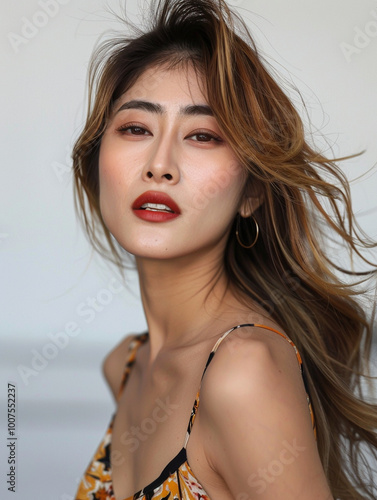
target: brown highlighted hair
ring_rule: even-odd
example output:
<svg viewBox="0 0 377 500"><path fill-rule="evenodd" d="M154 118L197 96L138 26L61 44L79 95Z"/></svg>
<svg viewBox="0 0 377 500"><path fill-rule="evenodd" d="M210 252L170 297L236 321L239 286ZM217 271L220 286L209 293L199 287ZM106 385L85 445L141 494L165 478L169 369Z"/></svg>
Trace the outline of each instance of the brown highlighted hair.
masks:
<svg viewBox="0 0 377 500"><path fill-rule="evenodd" d="M367 260L364 250L376 248L360 231L353 215L348 181L337 165L312 148L306 141L302 120L289 98L267 70L246 26L223 0L161 0L151 2L150 26L132 37L122 36L103 43L94 54L89 71L89 104L86 124L73 150L76 202L88 234L95 248L121 265L122 257L102 219L99 207L98 155L102 136L116 100L131 87L147 68L162 65L172 68L182 64L192 64L202 78L209 104L222 130L248 175L249 183L257 184L264 203L253 213L260 227L260 237L250 251L237 244L234 227L230 233L224 257L224 264L230 284L243 296L261 303L293 339L302 356L316 420L319 454L334 497L344 499L377 499L377 489L369 459L377 457L377 405L363 397L362 384L370 357L372 330L365 312L356 299L361 287L347 279L339 278L340 267L330 259L326 244L327 236L333 234L349 252L372 268L362 281L367 285L366 277L376 275L376 265ZM242 227L253 241L253 221ZM158 81L151 81L149 85L158 85Z"/></svg>

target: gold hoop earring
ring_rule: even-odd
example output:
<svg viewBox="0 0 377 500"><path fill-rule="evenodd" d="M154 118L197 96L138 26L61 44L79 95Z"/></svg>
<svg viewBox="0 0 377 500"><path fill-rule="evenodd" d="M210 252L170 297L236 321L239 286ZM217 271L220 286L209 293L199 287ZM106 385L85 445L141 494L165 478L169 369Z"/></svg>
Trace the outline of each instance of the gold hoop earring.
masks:
<svg viewBox="0 0 377 500"><path fill-rule="evenodd" d="M248 249L252 248L256 243L258 239L259 235L259 226L254 216L250 214L250 218L252 218L255 224L256 230L256 235L254 240L250 245L246 245L241 241L240 234L240 221L241 217L240 214L237 214L236 229L236 237L238 242L243 248Z"/></svg>

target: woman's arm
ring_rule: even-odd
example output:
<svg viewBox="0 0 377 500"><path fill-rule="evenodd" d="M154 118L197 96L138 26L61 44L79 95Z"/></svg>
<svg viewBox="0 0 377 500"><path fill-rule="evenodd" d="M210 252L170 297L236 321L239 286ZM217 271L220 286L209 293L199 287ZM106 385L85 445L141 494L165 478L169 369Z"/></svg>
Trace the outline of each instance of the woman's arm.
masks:
<svg viewBox="0 0 377 500"><path fill-rule="evenodd" d="M225 482L236 500L323 500L333 499L317 451L305 390L295 352L287 341L264 331L250 330L250 337L234 338L224 343L218 351L203 381L200 405L202 420L207 432L206 453L211 466Z"/></svg>

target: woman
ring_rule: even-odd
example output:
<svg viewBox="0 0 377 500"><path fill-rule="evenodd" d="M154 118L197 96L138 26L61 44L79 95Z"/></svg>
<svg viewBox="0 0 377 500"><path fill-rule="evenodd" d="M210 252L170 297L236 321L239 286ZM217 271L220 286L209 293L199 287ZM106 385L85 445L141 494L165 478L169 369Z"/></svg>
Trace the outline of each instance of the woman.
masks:
<svg viewBox="0 0 377 500"><path fill-rule="evenodd" d="M363 458L360 443L376 454L377 407L357 394L371 341L371 331L364 313L355 300L356 289L341 282L335 273L337 267L326 254L320 237L329 229L336 232L348 249L362 257L359 247L368 245L355 232L347 182L337 167L305 143L302 123L291 102L265 69L245 26L221 0L162 0L152 5L151 28L142 34L105 43L97 52L91 68L90 86L95 98L83 131L73 150L77 199L89 236L98 250L106 252L96 228L103 230L115 261L122 266L122 248L135 256L148 332L127 337L105 359L104 372L117 401L117 412L78 489L77 500L143 498L284 499L375 498L372 480L361 467Z"/></svg>

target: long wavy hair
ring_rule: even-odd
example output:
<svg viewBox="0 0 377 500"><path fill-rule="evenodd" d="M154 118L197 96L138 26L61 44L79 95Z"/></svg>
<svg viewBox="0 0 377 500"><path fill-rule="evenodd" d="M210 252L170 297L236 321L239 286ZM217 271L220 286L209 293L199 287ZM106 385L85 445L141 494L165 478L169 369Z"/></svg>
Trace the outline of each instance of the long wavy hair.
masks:
<svg viewBox="0 0 377 500"><path fill-rule="evenodd" d="M354 283L340 277L340 267L329 258L326 241L331 233L352 254L370 265L370 276L375 275L376 266L366 259L364 249L376 248L359 229L353 215L348 182L338 166L307 144L301 118L288 97L272 76L259 54L246 25L222 0L157 0L150 2L150 21L145 30L118 36L101 44L94 52L89 71L89 102L86 124L73 149L76 205L90 239L96 249L122 265L122 253L104 224L99 207L98 155L102 137L116 100L131 87L147 68L162 65L172 68L191 63L201 77L210 107L228 141L248 175L248 183L258 186L263 202L253 214L260 227L260 237L252 249L243 249L235 240L235 223L228 240L224 256L224 265L230 283L241 295L268 307L271 317L284 328L298 347L304 362L308 387L315 414L319 455L334 497L341 500L377 498L371 462L377 456L377 406L363 394L362 388L371 352L372 330L367 317L356 296L360 291L360 280L367 284L365 276ZM253 219L245 219L242 226L244 238L254 239ZM153 78L147 85L159 85Z"/></svg>

